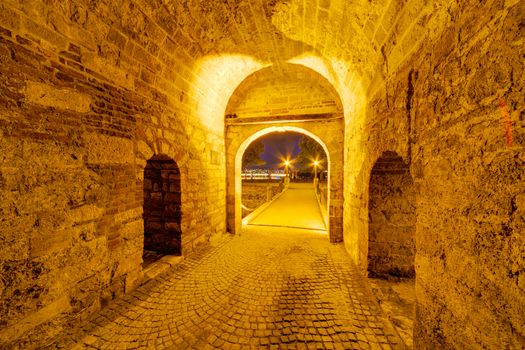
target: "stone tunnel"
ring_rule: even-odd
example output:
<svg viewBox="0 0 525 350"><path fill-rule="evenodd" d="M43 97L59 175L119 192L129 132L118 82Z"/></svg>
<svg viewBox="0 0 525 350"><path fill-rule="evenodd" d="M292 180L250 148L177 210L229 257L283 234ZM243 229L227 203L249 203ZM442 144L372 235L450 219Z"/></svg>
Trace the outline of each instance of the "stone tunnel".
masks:
<svg viewBox="0 0 525 350"><path fill-rule="evenodd" d="M3 0L0 6L0 349L96 348L243 349L377 349L525 349L525 1L515 0L184 0L97 0L26 1ZM250 141L273 131L296 131L311 136L323 146L329 158L327 237L291 232L275 237L263 229L243 231L240 212L240 159ZM367 277L414 279L413 344L401 341L367 283ZM170 255L154 262L167 268L151 278L145 251Z"/></svg>

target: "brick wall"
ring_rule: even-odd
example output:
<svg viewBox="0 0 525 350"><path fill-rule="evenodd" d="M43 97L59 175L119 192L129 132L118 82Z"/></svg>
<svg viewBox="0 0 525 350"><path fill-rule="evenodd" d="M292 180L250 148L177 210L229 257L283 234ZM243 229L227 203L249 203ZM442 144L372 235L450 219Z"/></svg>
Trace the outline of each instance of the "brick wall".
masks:
<svg viewBox="0 0 525 350"><path fill-rule="evenodd" d="M144 232L144 249L160 253L175 255L181 255L181 194L180 171L177 165L173 160L166 156L157 156L152 159L148 160L144 173L144 204L143 208Z"/></svg>
<svg viewBox="0 0 525 350"><path fill-rule="evenodd" d="M0 343L7 347L35 348L60 332L74 327L98 310L110 300L134 288L142 279L144 167L152 155L163 153L175 160L180 168L182 203L181 213L182 253L186 254L213 234L225 230L225 184L222 130L208 127L196 116L195 107L181 93L188 89L188 83L178 83L179 95L167 89L179 80L164 67L173 66L174 59L169 36L145 15L144 11L127 1L90 3L79 1L56 2L52 4L7 1L0 5L0 204L1 217L0 264L2 298L0 302ZM184 74L185 64L178 67L178 74Z"/></svg>

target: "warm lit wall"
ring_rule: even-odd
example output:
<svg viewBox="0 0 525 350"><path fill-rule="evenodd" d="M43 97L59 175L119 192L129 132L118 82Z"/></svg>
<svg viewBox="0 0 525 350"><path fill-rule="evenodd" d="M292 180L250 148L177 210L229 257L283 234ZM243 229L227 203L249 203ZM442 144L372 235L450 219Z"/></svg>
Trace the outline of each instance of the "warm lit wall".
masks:
<svg viewBox="0 0 525 350"><path fill-rule="evenodd" d="M197 107L186 93L194 84L189 76L186 82L181 77L189 71L190 60L175 71L174 63L183 53L172 47L173 43L163 30L145 16L142 10L128 1L108 2L59 1L54 3L5 1L0 6L0 236L0 291L0 348L13 341L23 348L38 348L38 344L85 319L110 300L134 288L142 279L143 222L142 217L143 173L146 162L154 153L163 153L174 159L180 168L182 192L182 250L185 255L198 244L206 242L212 233L225 231L225 191L223 128L208 125L197 117Z"/></svg>
<svg viewBox="0 0 525 350"><path fill-rule="evenodd" d="M0 258L3 294L0 311L0 342L20 337L51 336L72 320L81 321L107 301L140 281L142 173L147 159L157 152L174 158L181 169L183 252L225 228L224 112L232 92L250 73L279 62L292 62L310 67L329 81L341 97L344 114L344 241L350 255L365 271L367 259L368 185L373 162L386 150L394 151L410 162L418 196L417 253L416 264L419 309L415 340L422 349L490 347L498 340L503 347L523 347L524 328L523 175L523 1L387 0L357 1L350 7L347 1L257 0L220 1L100 0L27 1L5 0L0 4L0 190L2 214ZM507 125L512 129L513 145L508 147ZM343 208L343 193L336 199Z"/></svg>
<svg viewBox="0 0 525 350"><path fill-rule="evenodd" d="M369 153L366 169L370 170L374 160L385 150L395 151L411 162L410 166L417 192L416 257L415 266L416 272L417 311L414 335L414 341L418 349L470 349L474 348L515 349L525 347L525 234L525 184L523 177L525 166L525 137L523 89L524 85L524 37L525 5L524 1L488 2L467 1L451 8L449 17L443 17L445 31L437 37L431 37L394 72L389 73L385 83L371 90L368 106L368 141L365 145Z"/></svg>
<svg viewBox="0 0 525 350"><path fill-rule="evenodd" d="M314 113L331 113L342 112L337 110L335 99L325 99L324 96L325 91L321 89L316 85L310 85L306 82L299 80L284 81L280 79L278 81L268 82L264 86L260 86L252 90L239 105L236 109L236 115L239 117L251 117L281 115L298 115L303 114L305 110ZM266 105L267 107L261 111L260 105Z"/></svg>
<svg viewBox="0 0 525 350"><path fill-rule="evenodd" d="M344 118L341 98L329 78L320 73L326 66L322 65L310 67L305 65L280 62L275 65L263 68L246 77L235 89L229 99L226 111L226 129L225 133L227 180L227 226L230 233L240 229L240 169L238 162L244 151L243 147L247 147L246 141L250 139L256 134L264 133L267 128L286 127L298 128L299 132L311 133L320 140L316 140L325 146L330 160L330 193L329 214L330 218L329 229L330 239L334 242L343 241L343 186Z"/></svg>

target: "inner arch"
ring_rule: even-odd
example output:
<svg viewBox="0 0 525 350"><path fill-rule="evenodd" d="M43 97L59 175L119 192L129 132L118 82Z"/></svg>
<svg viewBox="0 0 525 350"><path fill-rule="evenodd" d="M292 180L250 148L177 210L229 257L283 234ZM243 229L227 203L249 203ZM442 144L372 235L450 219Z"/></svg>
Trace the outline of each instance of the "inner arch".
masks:
<svg viewBox="0 0 525 350"><path fill-rule="evenodd" d="M300 64L282 63L263 68L249 75L235 89L228 102L226 109L226 117L258 117L268 115L274 116L324 114L332 113L344 114L343 105L338 92L329 80L315 70Z"/></svg>
<svg viewBox="0 0 525 350"><path fill-rule="evenodd" d="M270 126L254 133L243 141L238 148L235 156L234 169L235 193L234 216L235 214L235 232L240 232L242 224L242 209L241 204L242 183L241 178L242 164L242 160L244 153L250 144L256 140L268 134L278 132L296 132L308 136L321 145L327 157L327 164L326 168L328 169L327 186L328 190L330 190L331 168L330 152L325 142L317 135L303 128L292 126ZM330 194L327 197L327 207L330 208ZM329 222L325 222L326 227L330 227Z"/></svg>

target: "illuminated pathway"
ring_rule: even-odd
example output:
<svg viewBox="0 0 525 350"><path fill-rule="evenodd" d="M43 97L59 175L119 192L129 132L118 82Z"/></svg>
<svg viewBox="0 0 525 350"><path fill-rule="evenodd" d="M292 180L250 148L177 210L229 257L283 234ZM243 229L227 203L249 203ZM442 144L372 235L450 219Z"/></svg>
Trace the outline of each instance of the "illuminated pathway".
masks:
<svg viewBox="0 0 525 350"><path fill-rule="evenodd" d="M69 337L58 345L64 348L86 349L349 349L403 349L402 344L372 298L366 281L351 262L342 244L331 244L325 236L314 231L268 227L251 226L246 228L242 235L225 237L204 250L191 254L175 267L110 305L82 328L84 333Z"/></svg>
<svg viewBox="0 0 525 350"><path fill-rule="evenodd" d="M319 206L314 190L313 184L309 183L303 184L296 184L292 183L287 190L283 192L281 196L256 217L248 223L251 225L278 226L313 229L320 230L326 229Z"/></svg>

